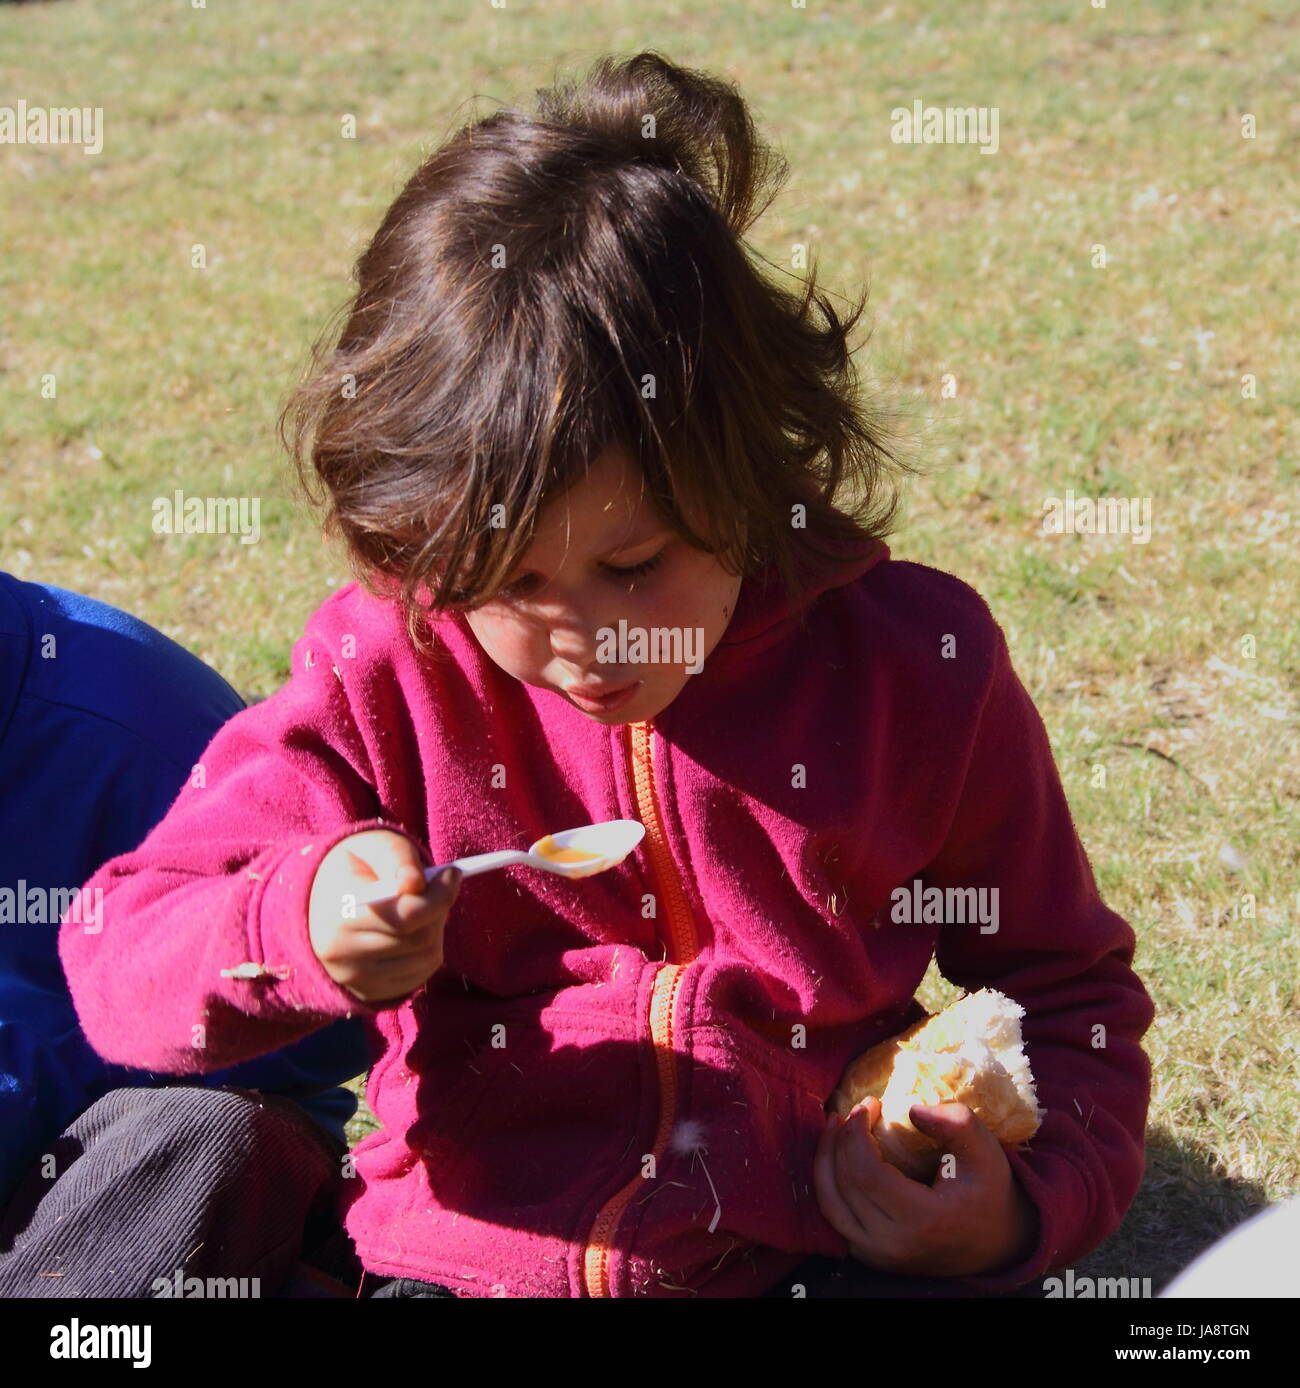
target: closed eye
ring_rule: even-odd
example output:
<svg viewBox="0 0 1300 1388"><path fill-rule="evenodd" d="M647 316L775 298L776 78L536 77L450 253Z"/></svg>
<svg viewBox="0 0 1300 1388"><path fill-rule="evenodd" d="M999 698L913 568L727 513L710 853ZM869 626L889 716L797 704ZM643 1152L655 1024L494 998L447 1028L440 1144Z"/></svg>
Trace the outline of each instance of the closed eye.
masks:
<svg viewBox="0 0 1300 1388"><path fill-rule="evenodd" d="M614 582L621 583L650 572L659 566L666 551L662 550L657 554L636 565L622 568L608 565L604 566L607 574ZM504 598L522 596L524 591L535 580L536 575L526 574L507 587L499 591L498 598Z"/></svg>
<svg viewBox="0 0 1300 1388"><path fill-rule="evenodd" d="M663 550L649 559L638 564L627 568L616 568L612 566L606 566L609 573L621 579L634 577L651 571L659 565L663 557Z"/></svg>

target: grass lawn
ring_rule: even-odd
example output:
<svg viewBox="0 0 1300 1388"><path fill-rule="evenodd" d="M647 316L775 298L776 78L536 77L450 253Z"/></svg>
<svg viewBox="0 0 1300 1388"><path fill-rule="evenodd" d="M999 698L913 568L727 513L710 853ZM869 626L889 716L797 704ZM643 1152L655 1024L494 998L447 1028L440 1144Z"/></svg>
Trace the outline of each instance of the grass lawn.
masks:
<svg viewBox="0 0 1300 1388"><path fill-rule="evenodd" d="M1067 793L1105 898L1138 932L1137 966L1159 1009L1146 1043L1155 1068L1146 1182L1122 1228L1075 1273L1165 1280L1235 1222L1300 1188L1295 1099L1300 1072L1297 694L1296 383L1300 15L1284 0L1235 7L1198 0L962 6L829 0L807 6L510 0L509 6L399 0L368 10L333 0L284 6L67 0L0 9L0 70L7 101L104 109L104 148L0 144L6 197L0 202L1 565L19 576L76 589L138 614L210 662L250 699L276 691L307 616L349 576L290 490L273 423L316 333L347 294L352 261L407 174L457 124L609 52L648 48L735 79L793 174L751 239L788 274L799 243L815 254L825 286L849 296L869 277L873 336L859 358L865 384L899 409L927 477L912 484L892 552L957 573L988 598L1048 728ZM260 497L262 540L154 534L152 500L184 493ZM997 107L1000 148L890 143L892 108L927 105ZM1149 499L1151 535L1043 534L1044 503L1066 494ZM935 1007L954 993L932 970L921 1000Z"/></svg>

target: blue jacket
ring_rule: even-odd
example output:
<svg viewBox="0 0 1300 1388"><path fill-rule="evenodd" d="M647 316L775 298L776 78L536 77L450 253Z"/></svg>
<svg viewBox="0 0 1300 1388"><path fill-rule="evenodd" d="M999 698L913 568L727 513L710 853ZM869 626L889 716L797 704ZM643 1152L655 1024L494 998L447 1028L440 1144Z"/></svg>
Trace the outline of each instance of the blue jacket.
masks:
<svg viewBox="0 0 1300 1388"><path fill-rule="evenodd" d="M78 890L105 861L137 847L169 808L218 729L245 704L222 678L195 656L140 620L98 601L53 586L24 582L0 571L0 1206L10 1198L20 1178L74 1118L110 1089L178 1082L175 1077L108 1063L91 1048L79 1025L60 962L58 889ZM340 1082L366 1072L370 1063L364 1023L359 1019L337 1022L273 1053L184 1082L253 1088L294 1098L341 1141L357 1100Z"/></svg>

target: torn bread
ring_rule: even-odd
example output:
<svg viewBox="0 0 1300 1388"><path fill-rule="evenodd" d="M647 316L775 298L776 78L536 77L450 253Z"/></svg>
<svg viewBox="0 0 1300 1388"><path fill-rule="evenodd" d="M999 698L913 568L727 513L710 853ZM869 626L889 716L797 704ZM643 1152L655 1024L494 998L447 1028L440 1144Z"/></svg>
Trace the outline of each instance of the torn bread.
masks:
<svg viewBox="0 0 1300 1388"><path fill-rule="evenodd" d="M844 1118L867 1096L881 1100L881 1117L873 1131L884 1159L912 1178L928 1182L937 1170L942 1148L911 1125L908 1112L913 1104L965 1103L1004 1146L1018 1148L1036 1133L1044 1113L1037 1104L1028 1058L1024 1055L1020 1024L1025 1010L1011 999L991 989L982 989L867 1050L847 1067L828 1105Z"/></svg>

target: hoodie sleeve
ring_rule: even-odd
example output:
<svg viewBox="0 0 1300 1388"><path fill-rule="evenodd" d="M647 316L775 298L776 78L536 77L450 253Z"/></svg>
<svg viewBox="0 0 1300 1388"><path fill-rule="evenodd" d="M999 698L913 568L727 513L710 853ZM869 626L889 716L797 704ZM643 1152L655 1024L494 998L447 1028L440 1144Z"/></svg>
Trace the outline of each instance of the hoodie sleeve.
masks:
<svg viewBox="0 0 1300 1388"><path fill-rule="evenodd" d="M348 835L371 828L405 829L382 818L373 787L373 773L317 612L294 647L291 679L276 695L237 714L217 732L169 811L136 849L106 861L81 890L104 893L95 926L77 923L69 911L60 926L60 955L83 1030L96 1051L109 1061L176 1075L206 1074L286 1046L334 1019L377 1013L329 977L310 945L307 908L315 870L330 849Z"/></svg>
<svg viewBox="0 0 1300 1388"><path fill-rule="evenodd" d="M1139 1041L1153 1020L1153 1004L1131 965L1136 941L1130 926L1103 902L1072 820L1041 717L1012 667L1004 634L990 616L995 638L992 673L947 839L923 877L927 886L994 889L984 901L997 903L995 918L942 925L935 958L942 975L970 992L990 986L1024 1006L1023 1032L1040 1108L1047 1110L1039 1131L1024 1150L1007 1152L1014 1174L1038 1209L1037 1246L1022 1264L961 1280L976 1294L1006 1291L1084 1257L1115 1231L1137 1192L1144 1170L1144 1129L1150 1093L1150 1064Z"/></svg>

